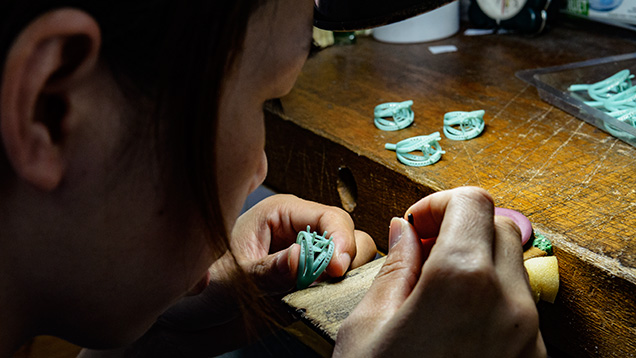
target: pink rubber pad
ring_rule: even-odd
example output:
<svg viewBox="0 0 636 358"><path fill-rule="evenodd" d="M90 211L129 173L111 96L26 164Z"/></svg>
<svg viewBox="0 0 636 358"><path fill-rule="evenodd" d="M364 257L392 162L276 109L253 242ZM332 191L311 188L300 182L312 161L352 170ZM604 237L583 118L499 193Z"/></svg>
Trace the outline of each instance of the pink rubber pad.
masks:
<svg viewBox="0 0 636 358"><path fill-rule="evenodd" d="M505 216L512 219L516 223L520 230L522 234L521 239L523 246L527 243L531 236L533 231L531 223L527 217L520 213L514 210L495 207L495 215L501 216Z"/></svg>

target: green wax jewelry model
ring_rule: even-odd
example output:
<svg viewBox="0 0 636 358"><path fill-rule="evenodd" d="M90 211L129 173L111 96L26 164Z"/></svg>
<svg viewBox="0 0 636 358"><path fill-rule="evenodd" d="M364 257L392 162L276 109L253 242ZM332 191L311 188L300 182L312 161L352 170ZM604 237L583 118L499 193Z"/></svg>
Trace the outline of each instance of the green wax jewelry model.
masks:
<svg viewBox="0 0 636 358"><path fill-rule="evenodd" d="M534 233L534 240L532 244L532 246L536 247L548 253L548 255L552 255L553 254L552 249L552 244L550 240L548 239L543 235L539 233L535 230Z"/></svg>
<svg viewBox="0 0 636 358"><path fill-rule="evenodd" d="M431 165L440 160L445 151L444 152L438 142L442 139L438 131L429 135L418 136L405 139L396 144L388 143L385 144L385 149L389 150L396 151L397 157L399 161L406 165L415 167ZM416 155L409 152L421 151L423 155Z"/></svg>
<svg viewBox="0 0 636 358"><path fill-rule="evenodd" d="M443 123L444 123L443 132L448 139L459 141L472 139L478 136L483 132L485 125L483 118L485 111L483 110L477 110L469 112L461 111L456 111L445 113Z"/></svg>
<svg viewBox="0 0 636 358"><path fill-rule="evenodd" d="M301 246L297 280L297 289L304 289L314 282L322 273L328 265L333 255L335 247L331 237L327 239L327 230L322 236L310 231L309 224L306 231L299 231L296 242Z"/></svg>
<svg viewBox="0 0 636 358"><path fill-rule="evenodd" d="M599 82L591 84L574 84L569 87L567 91L576 92L586 93L589 100L581 99L584 104L597 109L603 112L619 121L630 125L636 128L636 86L632 85L632 80L635 76L627 68ZM623 130L607 122L603 121L603 126L607 132L618 138L625 139L633 139L633 135L627 133Z"/></svg>
<svg viewBox="0 0 636 358"><path fill-rule="evenodd" d="M374 123L377 128L384 131L394 131L403 129L411 125L414 120L414 113L410 106L414 105L412 100L401 102L390 102L381 104L375 107L374 112ZM388 119L390 116L392 120Z"/></svg>

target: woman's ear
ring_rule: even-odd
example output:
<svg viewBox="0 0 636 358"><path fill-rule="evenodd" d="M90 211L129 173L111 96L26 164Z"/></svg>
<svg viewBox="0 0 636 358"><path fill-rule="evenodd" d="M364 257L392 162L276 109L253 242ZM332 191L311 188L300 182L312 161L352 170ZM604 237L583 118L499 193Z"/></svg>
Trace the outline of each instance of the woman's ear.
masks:
<svg viewBox="0 0 636 358"><path fill-rule="evenodd" d="M95 74L101 43L101 35L99 27L93 17L83 11L72 9L59 9L43 14L25 27L8 50L0 85L0 132L6 155L18 176L41 190L54 190L63 178L66 166L66 159L64 155L64 145L69 134L69 119L77 109L69 100L73 92L81 90L80 84Z"/></svg>

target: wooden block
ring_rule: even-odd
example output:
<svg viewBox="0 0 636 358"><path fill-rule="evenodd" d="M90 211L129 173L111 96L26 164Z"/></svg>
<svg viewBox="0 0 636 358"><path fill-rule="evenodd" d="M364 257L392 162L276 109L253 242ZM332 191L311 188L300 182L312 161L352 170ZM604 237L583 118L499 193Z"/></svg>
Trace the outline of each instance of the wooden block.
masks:
<svg viewBox="0 0 636 358"><path fill-rule="evenodd" d="M337 282L330 281L319 283L304 290L294 292L284 297L283 302L287 305L306 323L331 342L335 342L336 336L342 322L357 305L368 290L386 258L380 258L347 273L343 279Z"/></svg>

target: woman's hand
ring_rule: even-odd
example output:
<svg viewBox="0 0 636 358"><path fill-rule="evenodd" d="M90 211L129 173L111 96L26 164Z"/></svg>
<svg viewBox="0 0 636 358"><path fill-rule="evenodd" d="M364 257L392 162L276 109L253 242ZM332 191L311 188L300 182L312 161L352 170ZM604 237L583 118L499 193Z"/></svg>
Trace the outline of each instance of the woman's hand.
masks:
<svg viewBox="0 0 636 358"><path fill-rule="evenodd" d="M241 268L265 294L273 296L288 292L295 287L300 250L300 246L296 242L298 231L306 230L307 225L311 225L311 230L322 233L328 230L328 236L332 236L335 247L334 255L326 269L326 275L333 277L342 276L348 269L357 267L369 261L375 256L376 248L372 239L366 233L354 229L353 221L347 213L341 209L303 200L291 195L276 195L265 199L238 218L230 237L231 255L227 253L210 267L210 284L201 294L182 299L159 318L159 326L183 333L190 339L198 334L214 332L213 336L220 337L223 344L233 347L243 344L242 319L236 320L241 313L237 304L235 276L228 271L236 268L234 257Z"/></svg>
<svg viewBox="0 0 636 358"><path fill-rule="evenodd" d="M403 219L392 219L390 231L390 248L386 262L363 300L343 324L338 334L334 356L385 357L390 356L409 357L541 357L547 354L538 326L538 314L532 298L522 260L519 229L507 218L493 216L494 208L492 199L485 191L475 188L461 188L434 194L423 199L407 210L414 217L414 226L410 225ZM421 243L420 238L437 238L433 247Z"/></svg>
<svg viewBox="0 0 636 358"><path fill-rule="evenodd" d="M263 292L270 295L277 295L290 291L295 287L300 248L296 241L298 231L306 230L308 224L312 230L321 233L328 230L328 236L332 236L335 247L334 255L326 270L327 275L333 277L342 276L348 269L357 267L369 261L375 256L376 248L372 239L366 233L354 229L353 221L347 213L341 209L303 200L291 195L276 195L263 200L240 217L231 233L230 242L232 253L241 267ZM234 259L227 253L210 267L210 285L200 294L184 298L161 316L155 326L141 339L130 347L112 351L83 351L81 357L104 357L143 356L161 357L186 356L213 356L238 347L246 343L244 320L239 318L240 312L237 303L234 276L227 271L235 268Z"/></svg>
<svg viewBox="0 0 636 358"><path fill-rule="evenodd" d="M263 200L239 218L231 234L231 249L239 264L254 280L261 290L271 294L286 293L295 287L300 251L300 246L295 243L299 231L305 231L308 224L312 230L319 233L328 232L327 237L333 237L335 249L332 259L326 269L327 276L339 277L351 268L355 268L373 259L376 252L375 244L368 234L355 229L352 219L344 210L300 199L291 195L276 195Z"/></svg>

